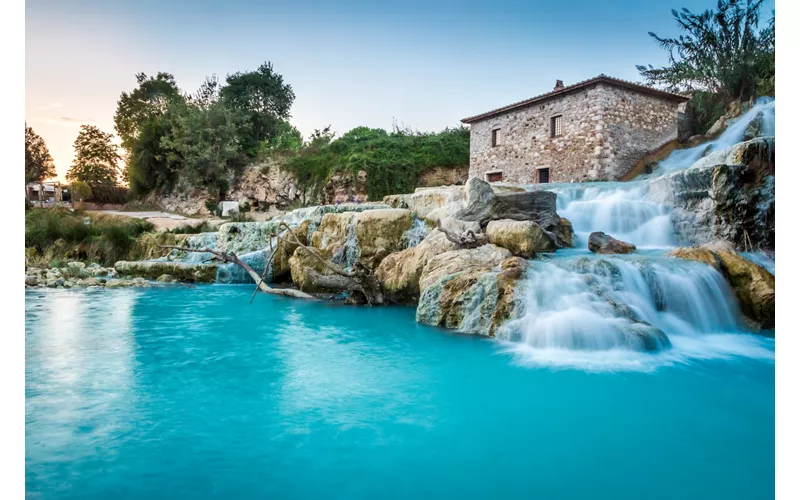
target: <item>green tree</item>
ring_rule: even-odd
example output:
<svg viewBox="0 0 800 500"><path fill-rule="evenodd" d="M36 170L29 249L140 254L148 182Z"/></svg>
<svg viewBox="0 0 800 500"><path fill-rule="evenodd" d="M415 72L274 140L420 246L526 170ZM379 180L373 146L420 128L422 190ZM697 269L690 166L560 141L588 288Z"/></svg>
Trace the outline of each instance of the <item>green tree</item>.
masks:
<svg viewBox="0 0 800 500"><path fill-rule="evenodd" d="M102 131L97 127L90 125L81 125L79 134L74 143L75 158L66 176L70 182L81 181L87 183L93 188L101 186L113 186L117 184L117 180L120 169L118 164L120 157L117 147L112 141L113 135Z"/></svg>
<svg viewBox="0 0 800 500"><path fill-rule="evenodd" d="M76 200L80 202L90 199L92 196L92 191L90 186L85 182L79 181L75 181L70 184L68 188L72 198L73 202Z"/></svg>
<svg viewBox="0 0 800 500"><path fill-rule="evenodd" d="M141 130L151 117L163 115L170 103L175 100L184 101L173 75L165 72L160 72L154 77L149 77L144 73L136 74L138 87L129 93L123 92L120 97L114 118L116 134L120 137L122 147L129 152L133 149L133 145Z"/></svg>
<svg viewBox="0 0 800 500"><path fill-rule="evenodd" d="M206 108L219 100L221 87L218 79L215 74L210 77L207 77L196 92L189 98L190 102L196 106L203 108Z"/></svg>
<svg viewBox="0 0 800 500"><path fill-rule="evenodd" d="M262 146L262 151L271 154L285 155L298 152L303 145L303 137L299 130L293 126L287 121L280 121L277 127L276 135L269 140L265 140Z"/></svg>
<svg viewBox="0 0 800 500"><path fill-rule="evenodd" d="M220 100L204 108L188 104L171 119L171 131L161 139L161 145L174 151L170 161L179 156L182 163L181 173L190 184L206 186L214 196L222 196L237 168L241 167L244 163L237 139L237 133L243 120L241 116L226 107Z"/></svg>
<svg viewBox="0 0 800 500"><path fill-rule="evenodd" d="M126 172L131 196L141 197L154 190L170 191L177 180L179 172L182 166L182 159L180 153L167 145L171 141L172 125L169 112L164 116L153 116L143 124L128 156Z"/></svg>
<svg viewBox="0 0 800 500"><path fill-rule="evenodd" d="M57 175L53 160L43 139L30 127L26 125L25 130L25 180L26 184L32 182L42 182Z"/></svg>
<svg viewBox="0 0 800 500"><path fill-rule="evenodd" d="M220 95L230 109L240 113L248 118L247 126L240 130L243 150L252 155L256 155L260 142L275 136L281 119L285 120L290 117L289 112L295 97L292 86L284 82L283 77L275 72L270 62L265 62L254 71L240 72L227 76L225 85L220 91Z"/></svg>
<svg viewBox="0 0 800 500"><path fill-rule="evenodd" d="M764 80L774 79L774 11L772 19L764 29L759 29L760 9L764 0L718 0L716 11L707 10L697 15L684 8L681 12L672 11L673 17L683 33L677 38L662 38L651 32L650 36L669 52L669 65L661 68L650 66L637 65L640 74L650 85L662 85L673 91L697 91L714 93L727 103L735 99L746 100L756 96L756 91Z"/></svg>

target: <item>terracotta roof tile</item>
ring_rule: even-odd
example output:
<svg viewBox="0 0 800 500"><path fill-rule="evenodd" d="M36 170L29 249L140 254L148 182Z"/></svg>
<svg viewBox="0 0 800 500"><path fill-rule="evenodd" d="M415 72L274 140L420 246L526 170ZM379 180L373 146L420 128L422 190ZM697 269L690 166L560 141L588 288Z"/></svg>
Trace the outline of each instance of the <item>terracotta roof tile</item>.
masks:
<svg viewBox="0 0 800 500"><path fill-rule="evenodd" d="M465 118L461 120L464 123L473 123L508 112L523 108L548 99L566 94L599 83L604 83L667 99L681 102L689 100L688 97L673 93L660 90L650 87L620 79L611 77L602 74L596 77L582 81L566 87L546 93L480 114Z"/></svg>

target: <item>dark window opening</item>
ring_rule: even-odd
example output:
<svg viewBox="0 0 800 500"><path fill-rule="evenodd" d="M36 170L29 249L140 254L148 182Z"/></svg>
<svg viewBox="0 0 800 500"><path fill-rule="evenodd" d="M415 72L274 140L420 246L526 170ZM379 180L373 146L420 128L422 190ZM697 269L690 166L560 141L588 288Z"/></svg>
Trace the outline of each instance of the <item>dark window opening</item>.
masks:
<svg viewBox="0 0 800 500"><path fill-rule="evenodd" d="M557 137L562 135L562 115L558 115L551 118L551 137Z"/></svg>
<svg viewBox="0 0 800 500"><path fill-rule="evenodd" d="M498 135L499 129L493 129L491 133L491 146L494 147L498 145Z"/></svg>
<svg viewBox="0 0 800 500"><path fill-rule="evenodd" d="M491 173L487 173L487 182L501 182L503 179L503 173L501 172L493 172Z"/></svg>
<svg viewBox="0 0 800 500"><path fill-rule="evenodd" d="M549 183L549 168L540 168L542 169L538 169L538 183Z"/></svg>

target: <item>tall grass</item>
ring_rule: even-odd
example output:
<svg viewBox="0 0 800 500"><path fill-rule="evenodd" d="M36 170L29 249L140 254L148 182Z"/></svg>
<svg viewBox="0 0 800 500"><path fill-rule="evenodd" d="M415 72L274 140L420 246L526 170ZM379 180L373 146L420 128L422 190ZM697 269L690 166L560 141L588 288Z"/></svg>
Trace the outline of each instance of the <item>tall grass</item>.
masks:
<svg viewBox="0 0 800 500"><path fill-rule="evenodd" d="M52 260L75 260L99 262L104 265L112 265L115 261L124 259L134 244L135 238L154 229L154 225L146 220L105 216L88 216L82 212L73 212L62 209L38 209L34 208L25 212L25 248L35 248L40 254L45 254ZM85 223L85 217L89 217L90 224Z"/></svg>

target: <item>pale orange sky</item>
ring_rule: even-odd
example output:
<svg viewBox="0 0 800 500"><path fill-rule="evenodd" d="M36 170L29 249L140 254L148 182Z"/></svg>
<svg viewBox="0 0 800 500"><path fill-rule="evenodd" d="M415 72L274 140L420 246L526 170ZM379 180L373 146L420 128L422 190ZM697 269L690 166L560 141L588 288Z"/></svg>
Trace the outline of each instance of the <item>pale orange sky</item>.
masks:
<svg viewBox="0 0 800 500"><path fill-rule="evenodd" d="M25 4L26 69L25 117L27 124L43 137L55 161L58 178L63 180L75 154L72 146L81 124L94 124L107 133L114 133L113 116L121 92L134 90L137 72L153 75L162 70L173 74L181 90L193 93L207 75L216 74L220 80L237 71L250 71L269 60L296 92L290 120L305 136L330 124L338 136L357 126L391 129L394 123L422 131L433 131L459 125L460 119L549 91L558 78L568 85L603 74L638 82L637 63L666 63L666 54L646 35L650 29L664 35L677 34L670 12L675 0L607 2L575 0L569 10L555 4L513 0L503 9L488 9L482 1L444 2L409 0L402 2L331 2L308 0L301 10L291 3L244 0L142 0L130 1L84 0L27 0ZM714 6L715 0L684 0L684 4L696 11Z"/></svg>

